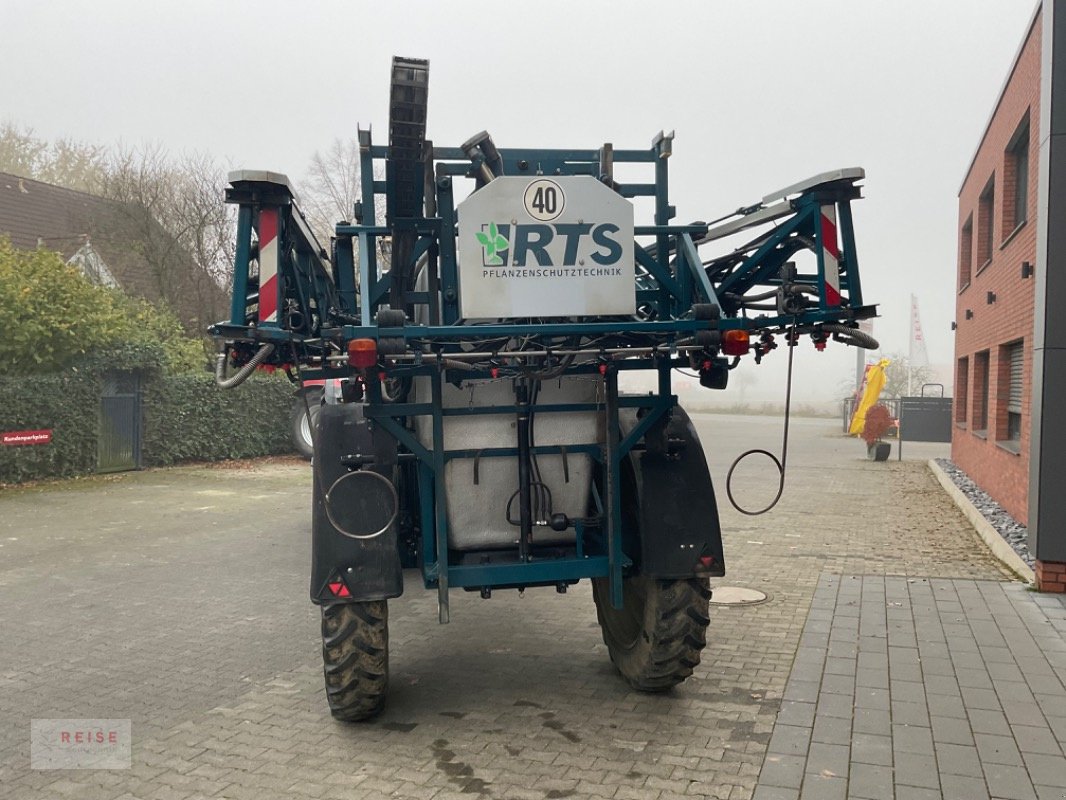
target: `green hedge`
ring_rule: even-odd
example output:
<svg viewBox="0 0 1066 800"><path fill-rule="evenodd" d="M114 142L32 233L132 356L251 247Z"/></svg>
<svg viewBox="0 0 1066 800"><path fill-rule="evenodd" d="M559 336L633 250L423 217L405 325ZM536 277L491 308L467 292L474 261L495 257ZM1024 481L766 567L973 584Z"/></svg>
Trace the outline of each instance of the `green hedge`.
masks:
<svg viewBox="0 0 1066 800"><path fill-rule="evenodd" d="M91 373L71 373L62 375L40 376L29 378L0 378L0 432L47 429L53 430L52 442L46 445L0 446L0 483L14 483L47 477L65 477L93 471L96 467L99 414L99 381Z"/></svg>
<svg viewBox="0 0 1066 800"><path fill-rule="evenodd" d="M293 395L292 385L277 378L252 378L236 389L221 390L209 374L164 375L156 369L142 372L142 462L144 466L168 465L187 460L215 460L287 453L293 452L289 429ZM0 431L53 429L52 443L46 445L0 446L0 483L13 483L90 473L96 471L101 383L98 374L91 369L57 375L0 378Z"/></svg>
<svg viewBox="0 0 1066 800"><path fill-rule="evenodd" d="M292 385L282 379L252 378L233 390L221 390L210 375L165 375L149 382L144 393L144 431L142 451L145 466L167 465L186 460L213 460L289 453L293 451L289 426L293 397Z"/></svg>

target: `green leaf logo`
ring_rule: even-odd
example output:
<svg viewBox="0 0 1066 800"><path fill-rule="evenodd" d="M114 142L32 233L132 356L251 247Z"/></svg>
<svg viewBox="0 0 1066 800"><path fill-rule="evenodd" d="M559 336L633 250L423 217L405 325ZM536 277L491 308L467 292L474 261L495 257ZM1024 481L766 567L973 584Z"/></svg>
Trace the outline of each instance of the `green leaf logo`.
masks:
<svg viewBox="0 0 1066 800"><path fill-rule="evenodd" d="M495 222L490 222L488 226L488 232L477 232L476 237L483 250L483 263L487 266L498 266L504 264L498 253L506 251L510 244L505 237L500 234Z"/></svg>

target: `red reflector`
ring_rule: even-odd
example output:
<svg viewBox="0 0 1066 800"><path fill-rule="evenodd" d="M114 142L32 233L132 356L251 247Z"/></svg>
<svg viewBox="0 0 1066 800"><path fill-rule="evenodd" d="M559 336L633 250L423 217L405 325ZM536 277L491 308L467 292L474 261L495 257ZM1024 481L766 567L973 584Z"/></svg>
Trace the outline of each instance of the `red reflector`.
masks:
<svg viewBox="0 0 1066 800"><path fill-rule="evenodd" d="M722 339L721 349L723 354L730 356L740 356L748 353L750 349L750 343L748 331L736 329L732 329L724 332Z"/></svg>
<svg viewBox="0 0 1066 800"><path fill-rule="evenodd" d="M377 348L376 341L372 339L354 339L348 343L349 364L354 367L364 369L373 366L377 361Z"/></svg>
<svg viewBox="0 0 1066 800"><path fill-rule="evenodd" d="M704 568L708 568L713 564L715 560L713 556L699 556L699 561Z"/></svg>
<svg viewBox="0 0 1066 800"><path fill-rule="evenodd" d="M340 597L349 597L350 593L346 585L341 582L332 582L328 584L329 591L335 596Z"/></svg>
<svg viewBox="0 0 1066 800"><path fill-rule="evenodd" d="M599 373L603 376L605 376L607 372L607 365L605 364L600 364L598 370L599 368Z"/></svg>

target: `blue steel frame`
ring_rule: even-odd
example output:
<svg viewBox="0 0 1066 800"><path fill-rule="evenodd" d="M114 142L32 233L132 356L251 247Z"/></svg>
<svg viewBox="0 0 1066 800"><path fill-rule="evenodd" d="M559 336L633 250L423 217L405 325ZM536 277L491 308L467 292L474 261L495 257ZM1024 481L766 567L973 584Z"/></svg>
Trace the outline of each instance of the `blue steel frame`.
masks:
<svg viewBox="0 0 1066 800"><path fill-rule="evenodd" d="M721 268L703 263L696 248L708 225L670 225L676 210L669 204L667 163L673 137L659 135L649 150L612 150L613 162L654 165L654 182L616 184L603 171L604 150L500 149L504 175L590 175L610 183L622 196L654 198L654 225L636 226L635 235L654 239L648 246L636 245L635 292L644 317L583 322L464 324L460 316L455 236L457 220L453 180L459 176L476 177L481 163L458 148L435 148L432 153L436 216L377 223L375 198L388 195L388 182L374 178L378 164L388 159L388 147L372 145L369 131L361 131L362 223L336 225L330 280L323 281L308 259L318 248L293 223L294 199L272 183L273 191L233 192L228 200L239 203L237 257L231 318L212 331L233 341L278 343L275 363L299 361L304 379L345 377L358 371L325 356L345 349L351 339L402 339L413 351L412 361L383 360L363 375L366 388L365 416L396 439L400 448L416 457L425 585L438 589L442 622L448 619L448 588L553 585L584 578L609 578L612 603L622 606L622 578L632 561L622 549L621 466L648 431L678 404L671 385L671 369L690 365L674 348L703 331L768 331L827 323L847 323L874 314L862 301L849 200L860 196L853 180L815 187L791 202L794 213L758 243ZM659 350L569 366L566 374L602 374L605 403L536 405L536 414L591 410L606 414L606 443L574 443L565 450L589 455L604 467L604 496L593 497L604 518L599 532L578 521L575 552L568 557L530 558L523 562L468 565L448 563L449 540L445 467L450 460L467 458L516 458L518 447L444 450L444 418L465 414L518 414L519 405L445 409L441 403L443 382L493 377L489 370L453 372L444 361L463 344L526 336L548 350L555 336L597 336L603 347L656 346ZM279 206L280 268L293 305L309 298L306 314L316 309L321 323L317 329L298 333L279 316L279 327L257 326L249 318L251 237L259 207ZM389 301L390 277L377 261L378 241L402 228L417 234L409 268L428 253L430 286L440 291L408 292L406 302L428 306L431 324L381 328L375 322L375 312ZM781 284L781 268L802 241L816 241L817 274L796 278L818 293L818 305L791 316L747 317L727 298ZM841 235L840 265L842 305L830 306L825 295L820 209L829 203L836 207ZM381 379L428 376L431 388L430 403L385 403ZM618 397L618 371L656 369L659 391L644 397ZM432 418L432 445L426 446L407 428L407 419L421 414ZM620 408L645 409L634 429L624 433L618 424ZM714 319L696 318L696 304L719 309ZM536 454L559 454L563 448L538 446Z"/></svg>

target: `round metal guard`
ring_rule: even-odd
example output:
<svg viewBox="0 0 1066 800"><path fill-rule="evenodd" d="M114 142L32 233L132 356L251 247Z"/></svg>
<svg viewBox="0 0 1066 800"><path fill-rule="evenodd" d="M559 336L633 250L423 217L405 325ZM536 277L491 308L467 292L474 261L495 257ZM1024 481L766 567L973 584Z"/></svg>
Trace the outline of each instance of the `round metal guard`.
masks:
<svg viewBox="0 0 1066 800"><path fill-rule="evenodd" d="M344 474L334 482L324 497L324 509L330 522L341 534L354 539L372 539L384 533L393 524L398 512L398 497L392 482L378 473L366 469Z"/></svg>

